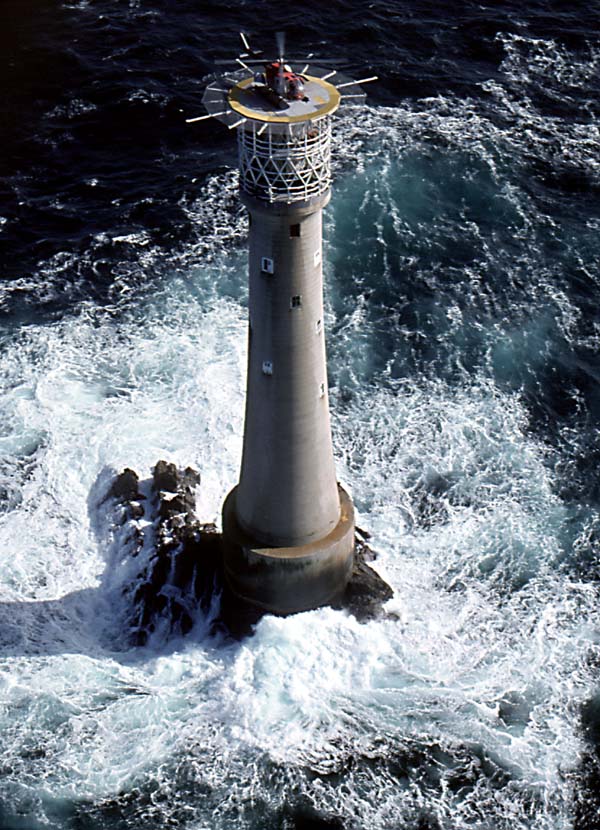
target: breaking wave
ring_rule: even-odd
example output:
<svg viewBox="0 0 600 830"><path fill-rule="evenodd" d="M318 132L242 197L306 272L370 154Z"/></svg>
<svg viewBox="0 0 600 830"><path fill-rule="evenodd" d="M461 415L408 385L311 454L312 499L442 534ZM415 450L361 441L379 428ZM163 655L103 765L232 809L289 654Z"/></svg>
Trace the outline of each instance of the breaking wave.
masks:
<svg viewBox="0 0 600 830"><path fill-rule="evenodd" d="M598 493L589 455L598 437L595 413L599 329L592 299L599 283L593 198L598 186L598 127L546 113L541 91L560 101L576 93L590 104L598 52L574 66L567 51L551 42L506 35L498 78L482 82L478 99L453 95L360 110L336 132L336 192L326 215L328 345L337 467L379 554L375 565L395 590L388 619L363 625L331 608L259 623L255 636L237 644L209 638L201 620L186 639L154 640L144 649L129 649L117 626L123 577L95 532L96 518L88 496L101 476L128 466L146 474L159 457L201 469L198 515L217 522L223 497L236 479L240 459L245 363L245 219L236 204L236 174L225 170L182 198L178 208L194 228L192 237L168 249L143 232L94 237L82 255L64 252L48 259L34 274L2 285L4 303L19 295L34 310L49 302L67 304L62 313L4 324L0 389L0 538L5 554L0 565L0 824L8 828L298 827L303 826L398 828L565 828L571 826L584 744L580 707L595 691L598 651ZM88 272L119 245L128 251L101 300L83 299ZM89 112L83 98L52 114L57 120Z"/></svg>

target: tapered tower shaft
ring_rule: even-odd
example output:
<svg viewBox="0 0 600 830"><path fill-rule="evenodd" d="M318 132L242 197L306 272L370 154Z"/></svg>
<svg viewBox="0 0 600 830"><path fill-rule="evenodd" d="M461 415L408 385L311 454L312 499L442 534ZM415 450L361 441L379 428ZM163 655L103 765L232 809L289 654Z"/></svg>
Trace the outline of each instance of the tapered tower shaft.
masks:
<svg viewBox="0 0 600 830"><path fill-rule="evenodd" d="M247 392L242 467L236 498L237 517L243 529L265 545L288 546L303 545L325 537L339 522L340 510L332 447L328 402L323 309L322 252L322 208L328 200L328 192L305 207L261 204L257 199L245 198L250 215L249 266L250 291Z"/></svg>

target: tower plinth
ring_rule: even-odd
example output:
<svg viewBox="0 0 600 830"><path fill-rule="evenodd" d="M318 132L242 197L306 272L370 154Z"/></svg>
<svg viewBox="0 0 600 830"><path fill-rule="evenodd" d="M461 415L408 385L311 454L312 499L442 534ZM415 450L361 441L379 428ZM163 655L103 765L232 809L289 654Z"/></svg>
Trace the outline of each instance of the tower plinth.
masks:
<svg viewBox="0 0 600 830"><path fill-rule="evenodd" d="M338 73L324 70L294 72L281 55L279 60L261 64L261 71L241 71L219 78L207 88L203 101L211 115L237 130L241 198L249 213L249 312L247 388L242 463L239 481L225 501L223 515L225 575L232 591L248 602L277 613L291 613L327 604L343 592L352 570L354 547L354 510L350 497L336 480L329 413L323 305L322 211L329 201L331 181L331 118L342 102L341 88L355 87L348 97L362 97L358 82L348 81L336 87L327 80Z"/></svg>

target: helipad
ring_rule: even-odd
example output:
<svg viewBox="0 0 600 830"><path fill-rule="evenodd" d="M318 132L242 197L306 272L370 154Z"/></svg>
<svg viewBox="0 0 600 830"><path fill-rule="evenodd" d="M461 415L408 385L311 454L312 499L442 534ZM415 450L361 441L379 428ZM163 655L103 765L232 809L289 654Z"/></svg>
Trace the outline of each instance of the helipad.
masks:
<svg viewBox="0 0 600 830"><path fill-rule="evenodd" d="M305 76L304 92L309 101L289 101L289 107L281 110L275 110L270 102L259 93L252 89L253 79L247 78L232 87L228 95L228 101L231 108L241 116L258 121L276 123L295 123L318 119L334 112L340 104L341 96L337 89L331 84L319 78L308 76Z"/></svg>

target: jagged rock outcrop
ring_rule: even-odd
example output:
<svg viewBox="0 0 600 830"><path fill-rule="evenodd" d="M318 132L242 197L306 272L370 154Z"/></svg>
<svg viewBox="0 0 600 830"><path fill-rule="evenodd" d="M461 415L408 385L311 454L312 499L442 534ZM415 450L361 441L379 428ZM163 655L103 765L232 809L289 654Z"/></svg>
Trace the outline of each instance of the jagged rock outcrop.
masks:
<svg viewBox="0 0 600 830"><path fill-rule="evenodd" d="M367 563L376 559L376 554L368 543L371 535L356 527L356 538L353 571L344 593L339 602L333 606L342 608L350 612L361 622L378 617L383 613L382 605L393 597L393 592L390 587Z"/></svg>
<svg viewBox="0 0 600 830"><path fill-rule="evenodd" d="M264 612L231 593L223 577L221 536L214 524L198 522L195 512L195 492L201 477L193 468L180 469L174 464L160 460L155 466L150 481L141 482L134 470L126 469L113 480L108 496L122 508L117 522L130 527L124 538L131 556L140 558L140 567L132 586L125 586L124 592L131 601L131 635L134 643L143 645L151 634L159 628L168 634L189 632L201 613L211 632L222 631L236 638L247 636ZM394 595L391 589L368 564L376 555L368 543L369 534L357 529L355 559L352 576L344 593L331 606L349 611L361 622L384 614L382 605Z"/></svg>

